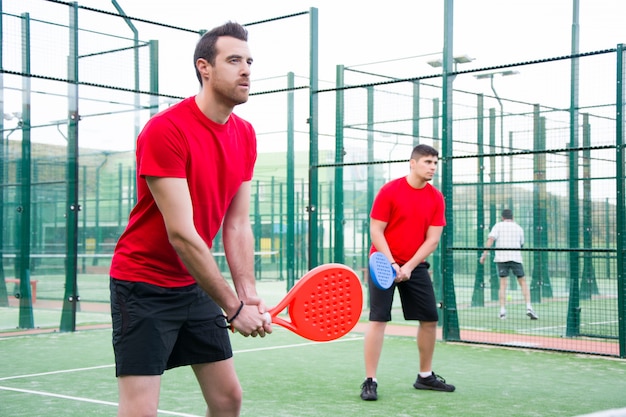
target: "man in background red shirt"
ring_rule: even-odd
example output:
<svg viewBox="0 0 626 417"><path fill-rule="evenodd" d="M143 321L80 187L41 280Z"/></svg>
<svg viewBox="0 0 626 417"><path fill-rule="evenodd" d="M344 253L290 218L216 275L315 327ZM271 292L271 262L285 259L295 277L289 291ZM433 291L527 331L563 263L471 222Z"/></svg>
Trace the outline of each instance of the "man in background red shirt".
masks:
<svg viewBox="0 0 626 417"><path fill-rule="evenodd" d="M428 182L433 178L438 162L438 151L427 145L417 145L412 152L410 162L410 173L406 176L390 181L381 188L373 203L370 218L371 253L377 251L385 254L396 271L395 283L388 290L381 290L370 282L369 288L370 300L369 326L365 336L364 351L366 378L361 387L361 399L369 401L378 400L376 372L382 350L386 324L390 321L394 294L396 287L400 295L405 320L418 320L417 344L419 353L419 372L413 386L417 389L422 389L452 392L456 388L432 371L432 362L435 346L438 315L434 291L426 260L437 248L445 223L445 202L442 194Z"/></svg>

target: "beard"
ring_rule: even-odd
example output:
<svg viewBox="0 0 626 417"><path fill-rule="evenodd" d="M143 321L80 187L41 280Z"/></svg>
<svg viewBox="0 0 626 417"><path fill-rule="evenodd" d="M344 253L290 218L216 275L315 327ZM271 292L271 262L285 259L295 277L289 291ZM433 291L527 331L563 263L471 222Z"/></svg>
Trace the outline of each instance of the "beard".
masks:
<svg viewBox="0 0 626 417"><path fill-rule="evenodd" d="M237 85L231 87L231 86L225 83L221 83L217 80L218 82L214 83L213 88L216 94L216 95L220 97L221 101L234 107L240 104L247 103L249 96L249 89L244 89Z"/></svg>

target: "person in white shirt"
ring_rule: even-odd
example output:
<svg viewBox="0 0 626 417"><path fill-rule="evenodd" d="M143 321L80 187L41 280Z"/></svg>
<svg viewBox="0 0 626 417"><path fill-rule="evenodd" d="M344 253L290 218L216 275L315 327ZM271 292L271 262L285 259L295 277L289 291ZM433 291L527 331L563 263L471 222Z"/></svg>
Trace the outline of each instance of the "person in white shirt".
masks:
<svg viewBox="0 0 626 417"><path fill-rule="evenodd" d="M525 278L521 251L518 249L524 246L524 231L513 219L512 209L504 209L502 212L502 221L495 224L489 233L485 247L490 249L495 242L494 248L503 250L496 250L494 258L500 279L499 295L500 313L499 315L500 319L506 319L506 297L507 281L511 271L517 278L525 300L527 309L527 315L532 320L537 320L538 316L533 310L530 299L530 293ZM489 250L485 250L480 258L480 263L483 265Z"/></svg>

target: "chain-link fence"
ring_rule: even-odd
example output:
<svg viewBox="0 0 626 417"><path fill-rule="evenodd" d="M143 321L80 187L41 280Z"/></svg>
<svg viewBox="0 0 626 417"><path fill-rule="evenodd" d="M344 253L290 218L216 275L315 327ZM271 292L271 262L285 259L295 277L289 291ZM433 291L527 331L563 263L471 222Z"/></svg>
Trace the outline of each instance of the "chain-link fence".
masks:
<svg viewBox="0 0 626 417"><path fill-rule="evenodd" d="M248 24L251 37L269 43L285 29L303 45L274 75L255 80L250 102L235 111L253 122L258 134L259 156L255 173L251 214L255 238L256 274L258 281L284 281L285 292L310 266L337 261L353 267L366 283L369 242L369 209L381 184L407 173L411 149L420 142L440 149L440 169L433 183L446 195L448 222L439 248L431 260L433 280L440 303L443 339L591 353L625 357L624 250L623 62L621 46L584 54L453 73L451 102L442 100L445 78L442 73L410 73L399 78L380 68L337 66L337 80L321 82L314 77L318 51L308 47L317 36L316 9ZM177 78L195 79L189 57L202 30L183 29L61 2L4 2L2 30L2 95L0 199L2 243L0 303L8 321L2 327L54 327L72 331L75 325L102 321L94 312L108 308L108 268L115 243L125 225L135 194L134 139L150 115L195 92ZM489 231L507 207L525 232L523 263L533 306L540 320L529 320L518 281L511 276L507 296L507 320L499 320L499 279L492 261L479 263ZM165 41L185 45L185 62L174 62L158 54ZM228 272L218 235L213 250L227 277ZM307 63L305 71L289 68L292 62ZM164 60L179 70L165 70ZM29 7L42 14L30 15Z"/></svg>

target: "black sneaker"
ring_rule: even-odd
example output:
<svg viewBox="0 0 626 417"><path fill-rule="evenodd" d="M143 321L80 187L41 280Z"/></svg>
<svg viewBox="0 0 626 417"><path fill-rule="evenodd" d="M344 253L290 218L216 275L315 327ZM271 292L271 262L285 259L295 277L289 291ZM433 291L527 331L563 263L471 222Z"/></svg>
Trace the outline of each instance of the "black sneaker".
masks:
<svg viewBox="0 0 626 417"><path fill-rule="evenodd" d="M417 381L412 385L417 389L451 392L455 391L455 386L450 384L446 384L445 379L438 375L433 372L431 375L425 378L421 377L418 373Z"/></svg>
<svg viewBox="0 0 626 417"><path fill-rule="evenodd" d="M371 378L367 378L361 386L361 399L367 401L373 401L377 400L377 383Z"/></svg>

